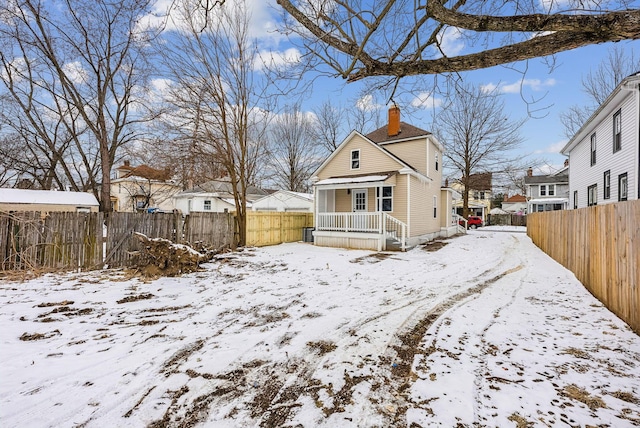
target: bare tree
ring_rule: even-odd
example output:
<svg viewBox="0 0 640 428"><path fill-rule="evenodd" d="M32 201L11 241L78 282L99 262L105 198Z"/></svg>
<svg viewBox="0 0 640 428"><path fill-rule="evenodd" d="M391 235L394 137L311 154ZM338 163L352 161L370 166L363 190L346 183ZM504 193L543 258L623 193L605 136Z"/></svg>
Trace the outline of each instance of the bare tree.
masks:
<svg viewBox="0 0 640 428"><path fill-rule="evenodd" d="M110 211L110 173L118 149L137 137L138 125L146 119L142 112L144 105L136 92L144 88L148 74L146 59L150 36L138 24L138 19L149 11L151 0L118 0L111 2L97 2L90 0L7 0L0 7L0 53L1 79L14 107L15 114L8 123L23 140L34 159L42 161L43 187L50 187L55 182L61 187L65 182L77 190L92 190L100 201L101 210Z"/></svg>
<svg viewBox="0 0 640 428"><path fill-rule="evenodd" d="M271 124L271 143L270 156L274 182L279 188L297 192L308 192L310 185L309 179L314 170L320 165L320 148L314 137L312 119L301 111L299 105L295 105L276 117Z"/></svg>
<svg viewBox="0 0 640 428"><path fill-rule="evenodd" d="M635 57L633 50L625 50L618 46L615 46L609 50L608 55L598 66L595 70L590 70L582 80L582 90L588 95L589 103L586 105L573 105L567 111L560 114L561 121L564 127L564 133L567 138L572 138L589 118L594 111L600 106L613 91L623 79L640 70L640 58Z"/></svg>
<svg viewBox="0 0 640 428"><path fill-rule="evenodd" d="M249 11L244 1L228 2L206 13L200 6L198 0L186 1L176 7L176 23L179 31L167 38L168 43L162 47L173 84L170 98L175 108L174 115L179 126L186 126L182 136L187 140L191 140L201 156L207 156L222 166L232 185L239 233L238 244L243 246L246 241L246 215L247 187L255 181L258 171L259 162L264 160L264 132L268 108L260 108L264 88L260 84L254 68L258 56L255 41L251 40L248 33Z"/></svg>
<svg viewBox="0 0 640 428"><path fill-rule="evenodd" d="M313 129L315 138L322 146L327 153L332 153L338 146L346 135L344 128L344 115L343 109L327 100L313 110L317 119Z"/></svg>
<svg viewBox="0 0 640 428"><path fill-rule="evenodd" d="M525 120L511 120L504 110L504 102L497 91L488 92L478 87L466 85L460 87L448 106L436 117L435 126L436 134L445 147L445 157L449 166L459 178L459 182L463 188L463 217L469 216L469 191L471 187L471 177L476 174L488 172L504 172L513 160L508 152L518 147L523 140L519 132Z"/></svg>
<svg viewBox="0 0 640 428"><path fill-rule="evenodd" d="M407 1L384 0L375 2L314 0L276 0L292 20L285 21L287 31L293 32L303 40L301 44L308 52L349 82L372 76L391 76L399 79L405 76L462 72L546 56L583 46L612 41L640 39L640 9L631 9L628 2L583 1L573 0L567 5L563 2L530 2L526 1L506 2L501 0L475 1L447 1L443 0ZM447 55L446 44L453 32L461 40L485 47L470 53L451 57Z"/></svg>

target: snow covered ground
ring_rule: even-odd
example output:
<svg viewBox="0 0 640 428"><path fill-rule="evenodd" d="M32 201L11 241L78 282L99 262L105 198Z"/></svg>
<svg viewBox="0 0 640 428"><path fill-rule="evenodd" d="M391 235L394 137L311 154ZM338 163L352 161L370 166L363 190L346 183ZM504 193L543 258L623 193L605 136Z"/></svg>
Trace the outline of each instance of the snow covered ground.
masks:
<svg viewBox="0 0 640 428"><path fill-rule="evenodd" d="M232 253L204 266L206 270L181 277L144 281L120 271L51 275L23 282L0 281L0 425L4 427L138 427L153 426L265 427L514 426L640 426L640 337L593 298L571 274L536 248L521 230L489 227L402 253L377 253L315 247L301 242Z"/></svg>

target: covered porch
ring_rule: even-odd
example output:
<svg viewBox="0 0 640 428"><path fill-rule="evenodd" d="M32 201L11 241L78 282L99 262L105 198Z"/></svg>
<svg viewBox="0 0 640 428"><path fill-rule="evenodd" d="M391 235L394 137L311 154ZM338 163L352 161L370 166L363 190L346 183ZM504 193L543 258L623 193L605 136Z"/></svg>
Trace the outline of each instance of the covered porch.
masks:
<svg viewBox="0 0 640 428"><path fill-rule="evenodd" d="M315 197L315 222L314 241L316 245L323 246L373 250L378 251L393 249L406 250L409 230L406 221L406 204L402 204L402 186L398 184L397 172L379 173L381 174L332 178L319 181L314 185Z"/></svg>

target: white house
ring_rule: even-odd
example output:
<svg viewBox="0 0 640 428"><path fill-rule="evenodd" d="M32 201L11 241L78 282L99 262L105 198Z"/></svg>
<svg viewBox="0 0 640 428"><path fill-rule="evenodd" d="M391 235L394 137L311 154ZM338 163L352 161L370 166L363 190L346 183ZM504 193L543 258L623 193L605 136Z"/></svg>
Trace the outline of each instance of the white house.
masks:
<svg viewBox="0 0 640 428"><path fill-rule="evenodd" d="M604 102L570 140L562 150L562 154L569 156L570 167L569 172L570 207L579 208L599 204L638 199L640 195L639 177L640 161L640 134L640 72L624 78Z"/></svg>
<svg viewBox="0 0 640 428"><path fill-rule="evenodd" d="M253 211L266 211L289 212L313 212L313 194L302 193L283 190L279 190L253 202L252 207Z"/></svg>
<svg viewBox="0 0 640 428"><path fill-rule="evenodd" d="M156 209L170 211L174 209L172 196L181 190L181 186L172 180L170 171L152 168L147 165L132 166L126 159L122 165L116 169L116 178L111 180L111 203L114 211L132 212Z"/></svg>
<svg viewBox="0 0 640 428"><path fill-rule="evenodd" d="M233 195L232 186L228 179L222 179L211 181L194 186L194 188L173 195L174 207L179 210L184 214L188 214L192 212L232 212L236 209ZM247 209L251 209L253 201L266 196L266 191L250 185L247 189Z"/></svg>
<svg viewBox="0 0 640 428"><path fill-rule="evenodd" d="M564 167L553 173L545 175L534 176L531 168L529 168L525 177L524 182L526 186L527 208L528 213L569 209L569 162L565 161Z"/></svg>

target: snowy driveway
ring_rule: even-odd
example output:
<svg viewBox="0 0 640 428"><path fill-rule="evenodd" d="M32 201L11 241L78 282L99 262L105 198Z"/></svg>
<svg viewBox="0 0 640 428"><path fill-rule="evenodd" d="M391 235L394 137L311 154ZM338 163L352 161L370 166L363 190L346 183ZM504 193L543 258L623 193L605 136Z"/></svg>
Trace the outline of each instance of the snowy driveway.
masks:
<svg viewBox="0 0 640 428"><path fill-rule="evenodd" d="M48 276L24 282L0 282L0 422L4 427L131 426L289 427L488 426L640 426L640 338L592 297L571 274L536 248L525 234L482 230L404 253L376 253L314 247L300 242L230 254L205 266L206 270L179 278L142 281L117 271Z"/></svg>

